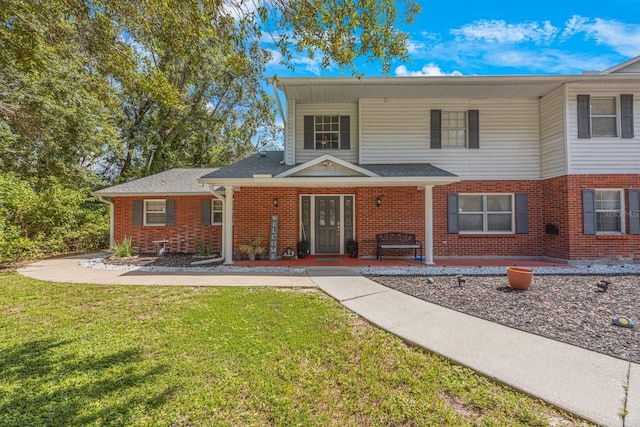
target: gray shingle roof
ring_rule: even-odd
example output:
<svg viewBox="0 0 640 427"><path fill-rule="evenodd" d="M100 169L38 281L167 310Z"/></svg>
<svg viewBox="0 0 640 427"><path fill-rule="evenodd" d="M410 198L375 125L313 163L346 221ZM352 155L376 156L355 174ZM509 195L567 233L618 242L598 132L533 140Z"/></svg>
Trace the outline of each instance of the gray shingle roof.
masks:
<svg viewBox="0 0 640 427"><path fill-rule="evenodd" d="M264 157L259 154L254 155L238 162L205 175L201 177L205 179L224 178L239 179L252 178L254 174L268 174L275 176L295 167L299 165L287 165L281 164L284 158L284 151L268 151ZM371 164L357 165L363 168L375 173L383 177L455 177L456 175L436 167L430 164Z"/></svg>
<svg viewBox="0 0 640 427"><path fill-rule="evenodd" d="M359 165L362 167L381 176L388 177L456 177L456 175L427 163L423 164L371 164Z"/></svg>
<svg viewBox="0 0 640 427"><path fill-rule="evenodd" d="M209 194L209 186L198 183L198 179L205 174L210 174L219 168L175 168L146 177L134 180L93 192L92 194L96 196L107 196L111 197L115 196L136 195L153 194L157 195L198 194Z"/></svg>
<svg viewBox="0 0 640 427"><path fill-rule="evenodd" d="M259 154L254 155L242 160L228 166L202 176L203 179L218 178L252 178L254 174L271 174L273 177L296 166L294 165L287 165L281 164L284 158L284 151L268 151L263 153L264 157Z"/></svg>

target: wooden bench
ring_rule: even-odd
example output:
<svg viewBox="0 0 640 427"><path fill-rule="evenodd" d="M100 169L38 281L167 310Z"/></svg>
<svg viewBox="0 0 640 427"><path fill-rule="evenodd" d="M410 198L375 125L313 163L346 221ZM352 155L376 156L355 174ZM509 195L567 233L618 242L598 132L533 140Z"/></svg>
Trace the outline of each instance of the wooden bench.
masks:
<svg viewBox="0 0 640 427"><path fill-rule="evenodd" d="M418 249L420 252L420 259L422 259L422 252L423 250L422 243L416 239L416 235L414 234L395 232L390 233L381 233L376 235L376 244L377 248L376 253L376 259L381 259L380 251L388 249L414 249L414 258L417 257Z"/></svg>

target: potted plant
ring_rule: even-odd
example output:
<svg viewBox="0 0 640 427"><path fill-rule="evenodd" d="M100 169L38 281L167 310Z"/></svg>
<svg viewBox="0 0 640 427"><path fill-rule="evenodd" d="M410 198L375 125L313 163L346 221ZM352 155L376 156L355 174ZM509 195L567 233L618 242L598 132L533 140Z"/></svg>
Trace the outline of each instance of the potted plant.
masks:
<svg viewBox="0 0 640 427"><path fill-rule="evenodd" d="M358 243L355 239L349 238L346 242L346 251L350 256L350 258L357 258L358 256Z"/></svg>
<svg viewBox="0 0 640 427"><path fill-rule="evenodd" d="M533 274L533 270L528 269L524 268L514 267L507 267L507 275L510 288L521 290L527 290L532 282Z"/></svg>
<svg viewBox="0 0 640 427"><path fill-rule="evenodd" d="M297 243L297 250L298 258L305 258L310 252L310 243L308 240L304 239Z"/></svg>
<svg viewBox="0 0 640 427"><path fill-rule="evenodd" d="M248 255L248 259L252 261L255 260L256 255L264 254L265 250L261 245L262 241L262 237L257 237L247 242L249 243L239 246L239 250Z"/></svg>

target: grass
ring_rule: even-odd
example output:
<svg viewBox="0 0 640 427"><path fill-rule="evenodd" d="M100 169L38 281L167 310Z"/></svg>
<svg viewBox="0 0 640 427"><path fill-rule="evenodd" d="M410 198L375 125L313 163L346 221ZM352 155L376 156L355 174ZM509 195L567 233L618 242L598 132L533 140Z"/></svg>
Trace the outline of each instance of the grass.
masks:
<svg viewBox="0 0 640 427"><path fill-rule="evenodd" d="M577 425L581 423L534 399L497 384L443 358L404 344L401 340L366 323L317 290L286 290L249 288L141 287L58 284L28 279L13 273L0 273L0 426L92 425L139 426L196 426L257 425L308 426L447 425L512 426Z"/></svg>

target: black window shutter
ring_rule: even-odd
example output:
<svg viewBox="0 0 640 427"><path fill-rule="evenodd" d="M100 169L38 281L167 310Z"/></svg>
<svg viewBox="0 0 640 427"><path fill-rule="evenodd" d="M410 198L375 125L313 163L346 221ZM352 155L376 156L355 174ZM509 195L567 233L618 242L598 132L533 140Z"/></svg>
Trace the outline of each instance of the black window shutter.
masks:
<svg viewBox="0 0 640 427"><path fill-rule="evenodd" d="M431 110L430 129L430 148L435 149L441 149L441 110Z"/></svg>
<svg viewBox="0 0 640 427"><path fill-rule="evenodd" d="M626 94L620 95L621 113L621 138L634 138L634 127L633 98L632 94Z"/></svg>
<svg viewBox="0 0 640 427"><path fill-rule="evenodd" d="M629 234L640 234L640 189L628 189L629 207Z"/></svg>
<svg viewBox="0 0 640 427"><path fill-rule="evenodd" d="M528 194L521 193L516 195L516 233L529 233L528 208Z"/></svg>
<svg viewBox="0 0 640 427"><path fill-rule="evenodd" d="M201 224L204 225L211 225L211 218L212 200L208 199L204 199L206 200L201 200Z"/></svg>
<svg viewBox="0 0 640 427"><path fill-rule="evenodd" d="M586 189L582 191L583 197L583 230L584 234L588 234L592 235L597 233L596 224L595 199L595 190L590 189Z"/></svg>
<svg viewBox="0 0 640 427"><path fill-rule="evenodd" d="M340 149L346 150L350 149L350 116L340 116L339 120L340 128Z"/></svg>
<svg viewBox="0 0 640 427"><path fill-rule="evenodd" d="M315 123L314 116L304 116L304 149L314 149L315 145L314 136L315 134L314 129Z"/></svg>
<svg viewBox="0 0 640 427"><path fill-rule="evenodd" d="M578 138L591 138L590 121L590 95L577 95L577 108L578 130Z"/></svg>
<svg viewBox="0 0 640 427"><path fill-rule="evenodd" d="M165 224L168 225L173 225L175 221L175 201L173 200L166 200L166 206L165 204L166 214L166 219Z"/></svg>
<svg viewBox="0 0 640 427"><path fill-rule="evenodd" d="M133 225L135 226L139 226L143 225L143 201L141 200L134 200L133 203Z"/></svg>
<svg viewBox="0 0 640 427"><path fill-rule="evenodd" d="M479 149L479 110L468 110L468 125L469 129L468 134L468 148L473 149Z"/></svg>
<svg viewBox="0 0 640 427"><path fill-rule="evenodd" d="M448 193L447 196L448 218L448 233L454 234L459 232L458 221L458 194L454 193Z"/></svg>

